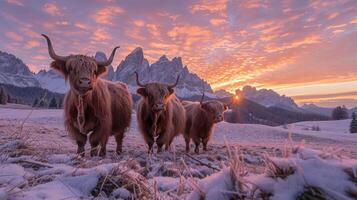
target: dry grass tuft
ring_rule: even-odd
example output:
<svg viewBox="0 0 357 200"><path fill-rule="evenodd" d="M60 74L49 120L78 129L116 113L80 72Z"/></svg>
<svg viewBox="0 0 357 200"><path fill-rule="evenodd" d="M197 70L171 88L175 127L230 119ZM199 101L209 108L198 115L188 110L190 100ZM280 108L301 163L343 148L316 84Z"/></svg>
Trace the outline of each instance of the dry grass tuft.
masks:
<svg viewBox="0 0 357 200"><path fill-rule="evenodd" d="M357 184L357 174L356 170L352 168L349 168L344 170L347 174L349 177L350 181L351 181Z"/></svg>
<svg viewBox="0 0 357 200"><path fill-rule="evenodd" d="M116 189L122 187L130 191L132 195L132 199L161 199L158 194L155 187L153 187L147 182L146 178L139 174L131 170L126 167L122 167L118 166L118 167L114 169L111 173L106 176L100 178L97 184L97 186L92 192L93 197L109 197L112 192Z"/></svg>
<svg viewBox="0 0 357 200"><path fill-rule="evenodd" d="M276 179L278 178L285 179L289 176L295 173L296 169L293 165L292 167L289 163L285 163L284 162L285 166L277 164L277 163L268 157L266 155L265 160L267 176Z"/></svg>
<svg viewBox="0 0 357 200"><path fill-rule="evenodd" d="M313 186L306 186L304 192L300 194L297 198L297 200L328 200L333 199L335 198L327 197L326 195L321 188Z"/></svg>

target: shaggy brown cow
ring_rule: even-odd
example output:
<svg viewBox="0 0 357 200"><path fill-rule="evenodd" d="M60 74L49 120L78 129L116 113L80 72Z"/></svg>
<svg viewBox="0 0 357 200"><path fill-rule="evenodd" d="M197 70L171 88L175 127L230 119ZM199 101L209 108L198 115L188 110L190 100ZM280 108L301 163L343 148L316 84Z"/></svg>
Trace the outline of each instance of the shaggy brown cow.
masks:
<svg viewBox="0 0 357 200"><path fill-rule="evenodd" d="M204 94L203 94L200 102L183 101L183 105L186 111L186 123L184 135L186 146L186 152L188 153L190 150L190 139L192 139L195 145L195 151L198 155L199 151L199 146L202 141L204 151L207 151L207 144L211 136L214 129L214 125L224 120L223 113L227 110L227 106L220 102L215 100L203 102Z"/></svg>
<svg viewBox="0 0 357 200"><path fill-rule="evenodd" d="M185 111L181 103L175 95L173 89L177 84L180 78L178 77L175 84L171 85L164 84L155 82L146 84L141 84L137 73L135 73L137 85L141 87L137 89L137 93L143 97L138 101L137 114L137 118L140 130L148 146L148 153L152 153L152 148L156 137L156 143L158 147L158 152L161 152L163 144L165 144L165 150L167 150L175 137L184 131L185 119Z"/></svg>
<svg viewBox="0 0 357 200"><path fill-rule="evenodd" d="M116 83L103 80L98 77L106 71L106 66L110 65L113 60L117 47L114 48L108 60L101 62L97 61L92 57L81 55L58 56L54 51L51 41L46 35L41 34L46 38L50 57L54 60L51 64L51 68L55 69L64 75L66 81L70 82L70 89L66 95L64 102L64 110L65 126L69 133L75 140L78 146L77 153L84 157L84 147L86 143L88 133L91 147L90 156L98 155L105 156L106 152L106 144L110 135L114 135L117 143L116 153L120 154L122 150L122 142L126 129L130 126L132 100L126 85L120 82Z"/></svg>

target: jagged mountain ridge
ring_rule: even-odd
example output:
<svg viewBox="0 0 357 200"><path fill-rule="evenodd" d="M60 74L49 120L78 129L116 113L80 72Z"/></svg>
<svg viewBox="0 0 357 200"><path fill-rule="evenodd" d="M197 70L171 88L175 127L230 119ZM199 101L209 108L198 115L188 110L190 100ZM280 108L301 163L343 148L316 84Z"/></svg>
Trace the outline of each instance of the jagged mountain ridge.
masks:
<svg viewBox="0 0 357 200"><path fill-rule="evenodd" d="M301 109L295 102L293 99L284 95L281 95L274 91L270 89L262 89L258 90L257 88L250 86L244 86L241 90L237 90L236 93L240 95L242 97L248 99L266 107L277 107L296 112L305 112L305 110Z"/></svg>
<svg viewBox="0 0 357 200"><path fill-rule="evenodd" d="M180 80L176 89L177 95L181 97L189 97L202 94L202 92L210 93L214 93L209 84L195 74L190 72L186 66L183 66L182 59L178 57L173 58L171 61L164 55L157 61L150 65L147 59L145 59L143 49L139 47L131 52L117 67L115 71L112 65L107 68L107 73L102 78L113 81L121 81L128 84L130 90L134 93L137 86L134 74L134 72L138 72L140 77L140 81L144 83L153 82L173 83L178 75L180 75ZM52 91L63 93L68 90L68 85L65 84L62 77L52 70L47 71L40 71L36 76L39 81L40 79L41 86ZM99 60L104 60L107 58L105 54L101 52L96 52L95 58Z"/></svg>
<svg viewBox="0 0 357 200"><path fill-rule="evenodd" d="M0 83L9 84L15 85L21 87L39 87L40 85L39 81L36 79L35 74L31 72L27 66L18 58L11 54L1 51L0 52Z"/></svg>

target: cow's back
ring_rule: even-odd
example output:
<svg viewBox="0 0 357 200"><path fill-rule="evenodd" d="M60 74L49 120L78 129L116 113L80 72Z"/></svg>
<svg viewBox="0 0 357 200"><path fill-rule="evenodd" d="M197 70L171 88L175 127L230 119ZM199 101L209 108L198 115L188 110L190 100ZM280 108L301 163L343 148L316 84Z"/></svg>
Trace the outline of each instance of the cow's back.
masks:
<svg viewBox="0 0 357 200"><path fill-rule="evenodd" d="M184 132L185 122L185 118L186 118L185 114L185 110L182 104L176 96L173 96L170 102L170 106L172 106L172 124L174 131L174 135L176 136Z"/></svg>
<svg viewBox="0 0 357 200"><path fill-rule="evenodd" d="M104 81L107 85L109 92L111 96L111 104L112 122L113 120L112 126L113 132L123 131L124 130L130 126L131 119L132 105L132 99L127 87L124 83L120 82L116 82Z"/></svg>

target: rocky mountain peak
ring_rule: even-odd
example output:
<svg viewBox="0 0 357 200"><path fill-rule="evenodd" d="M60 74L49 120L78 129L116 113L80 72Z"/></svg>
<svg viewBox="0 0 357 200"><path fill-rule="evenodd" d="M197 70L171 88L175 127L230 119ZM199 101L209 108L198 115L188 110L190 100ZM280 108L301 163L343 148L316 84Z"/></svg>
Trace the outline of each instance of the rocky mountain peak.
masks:
<svg viewBox="0 0 357 200"><path fill-rule="evenodd" d="M114 69L112 65L108 66L107 65L107 70L106 74L105 74L101 77L107 80L113 80L115 76L115 74ZM95 55L95 59L99 61L103 61L107 60L107 55L106 57L105 53L98 51Z"/></svg>

